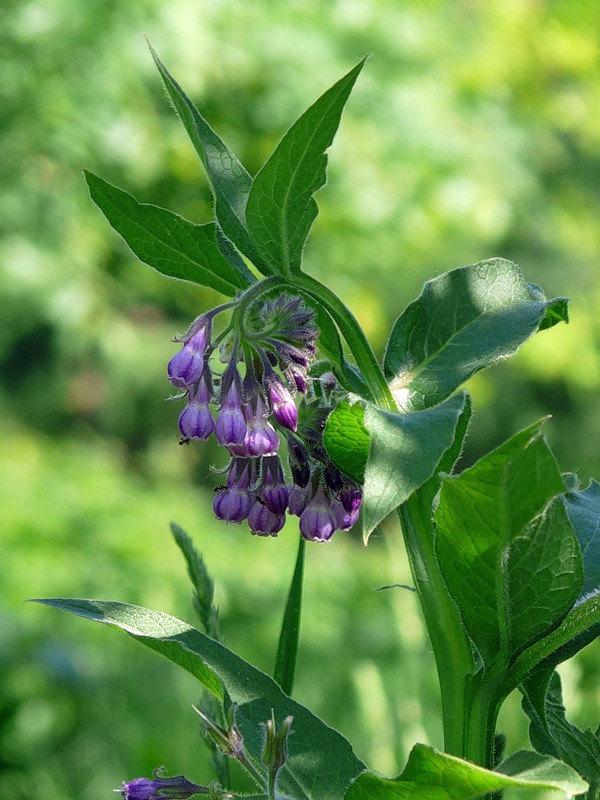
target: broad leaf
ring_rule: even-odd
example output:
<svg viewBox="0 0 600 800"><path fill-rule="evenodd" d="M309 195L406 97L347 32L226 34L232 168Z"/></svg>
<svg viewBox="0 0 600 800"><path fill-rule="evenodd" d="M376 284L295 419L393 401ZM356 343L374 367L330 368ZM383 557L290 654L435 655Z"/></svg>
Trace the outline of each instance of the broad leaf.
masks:
<svg viewBox="0 0 600 800"><path fill-rule="evenodd" d="M600 738L591 729L581 730L567 721L563 703L560 677L556 671L549 674L539 674L526 683L524 688L523 708L530 720L530 740L537 751L560 759L574 768L590 785L589 798L596 798L600 787Z"/></svg>
<svg viewBox="0 0 600 800"><path fill-rule="evenodd" d="M85 175L92 199L102 211L111 225L123 238L139 259L165 275L210 287L228 296L232 296L256 281L231 247L227 250L226 243L215 222L199 226L170 211L150 204L140 204L134 197L87 171Z"/></svg>
<svg viewBox="0 0 600 800"><path fill-rule="evenodd" d="M431 477L443 456L454 443L456 430L467 403L466 393L459 393L439 406L412 414L403 414L386 411L363 400L352 405L346 402L339 405L329 418L325 430L325 446L331 458L347 474L363 483L364 499L363 527L365 538L390 513L407 500L410 495Z"/></svg>
<svg viewBox="0 0 600 800"><path fill-rule="evenodd" d="M278 796L304 800L312 800L317 797L323 800L342 800L349 785L365 768L353 752L347 740L316 717L306 708L287 697L273 680L219 643L174 617L136 606L119 603L77 599L45 599L37 602L119 628L141 643L165 656L197 677L201 683L218 697L222 697L224 688L237 706L235 720L244 738L246 750L260 771L260 755L264 742L264 724L273 712L278 723L288 715L294 716L293 734L289 739L289 757L277 780Z"/></svg>
<svg viewBox="0 0 600 800"><path fill-rule="evenodd" d="M246 208L246 218L249 232L261 256L273 272L289 277L300 269L302 252L307 237L319 210L313 196L326 182L327 150L332 142L338 127L343 109L364 63L364 59L317 100L292 126L269 159L255 177Z"/></svg>
<svg viewBox="0 0 600 800"><path fill-rule="evenodd" d="M569 492L564 495L564 502L568 517L578 539L583 559L584 579L581 591L581 599L600 589L600 484L593 480L584 492Z"/></svg>
<svg viewBox="0 0 600 800"><path fill-rule="evenodd" d="M437 558L449 589L460 610L464 623L486 666L500 665L505 669L513 656L556 626L572 607L579 593L582 580L582 566L578 543L568 520L559 494L563 487L556 462L537 424L516 435L459 476L445 479L435 517Z"/></svg>
<svg viewBox="0 0 600 800"><path fill-rule="evenodd" d="M410 305L394 324L386 348L384 368L399 406L406 411L425 408L439 403L476 372L515 352L522 343L541 327L549 327L566 318L566 299L560 298L547 302L539 288L525 281L519 268L512 262L498 258L449 271L426 283L420 296Z"/></svg>
<svg viewBox="0 0 600 800"><path fill-rule="evenodd" d="M216 216L226 236L263 272L269 274L271 271L259 255L249 236L246 226L245 214L246 204L252 184L252 178L236 157L210 126L180 86L170 74L150 45L151 52L173 104L204 166L213 192Z"/></svg>
<svg viewBox="0 0 600 800"><path fill-rule="evenodd" d="M370 773L365 773L358 777L347 793L346 800L473 800L491 792L513 787L534 790L561 790L569 795L577 794L586 790L587 785L572 768L552 758L532 752L522 751L513 755L498 767L498 771L491 771L418 743L412 750L406 768L397 779L385 779Z"/></svg>

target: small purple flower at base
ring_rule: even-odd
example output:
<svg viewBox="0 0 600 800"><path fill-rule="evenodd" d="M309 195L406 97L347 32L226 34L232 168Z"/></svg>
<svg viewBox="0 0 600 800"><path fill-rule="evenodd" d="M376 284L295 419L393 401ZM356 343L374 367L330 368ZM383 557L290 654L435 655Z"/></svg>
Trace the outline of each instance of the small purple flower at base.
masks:
<svg viewBox="0 0 600 800"><path fill-rule="evenodd" d="M261 536L276 536L280 530L284 527L285 521L285 513L279 514L275 514L265 505L258 500L256 500L251 509L248 516L248 523L252 533Z"/></svg>
<svg viewBox="0 0 600 800"><path fill-rule="evenodd" d="M244 405L243 409L246 426L246 431L243 441L246 456L254 458L270 455L277 452L280 444L279 436L266 417L267 413L264 402L260 395L255 398L253 403Z"/></svg>
<svg viewBox="0 0 600 800"><path fill-rule="evenodd" d="M268 388L269 401L274 418L282 426L292 431L296 431L298 422L298 412L291 394L287 388L280 382L276 380L270 380Z"/></svg>
<svg viewBox="0 0 600 800"><path fill-rule="evenodd" d="M216 438L222 446L240 445L243 441L246 434L247 428L241 408L241 393L238 374L235 370L234 376L230 383L224 396L221 400L221 408L215 428Z"/></svg>
<svg viewBox="0 0 600 800"><path fill-rule="evenodd" d="M198 381L204 368L204 355L210 339L211 329L211 320L199 318L192 328L199 324L200 326L184 344L181 350L170 359L167 369L168 378L172 385L182 388L192 385Z"/></svg>
<svg viewBox="0 0 600 800"><path fill-rule="evenodd" d="M258 490L258 497L271 512L278 515L285 514L288 503L289 490L284 481L284 477L281 462L277 456L263 458L263 472L261 484Z"/></svg>
<svg viewBox="0 0 600 800"><path fill-rule="evenodd" d="M334 500L332 503L332 509L337 525L340 530L349 531L358 520L359 516L359 511L358 507L354 512L348 512L339 500Z"/></svg>
<svg viewBox="0 0 600 800"><path fill-rule="evenodd" d="M295 485L293 485L289 493L288 502L288 509L291 514L300 517L308 504L307 490Z"/></svg>
<svg viewBox="0 0 600 800"><path fill-rule="evenodd" d="M209 794L209 788L191 782L182 775L169 778L164 776L164 770L158 769L154 771L153 779L139 778L129 782L123 782L120 790L123 800L184 800L198 794Z"/></svg>
<svg viewBox="0 0 600 800"><path fill-rule="evenodd" d="M319 486L313 497L300 516L300 528L303 538L312 541L328 541L333 535L337 527L337 522L332 511L330 501L326 496L321 486Z"/></svg>

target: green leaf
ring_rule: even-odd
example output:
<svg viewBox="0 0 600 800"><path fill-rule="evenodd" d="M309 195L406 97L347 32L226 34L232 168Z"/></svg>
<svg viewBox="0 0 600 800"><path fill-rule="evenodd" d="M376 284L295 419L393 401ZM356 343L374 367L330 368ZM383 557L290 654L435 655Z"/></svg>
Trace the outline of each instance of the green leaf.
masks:
<svg viewBox="0 0 600 800"><path fill-rule="evenodd" d="M338 330L330 315L322 305L314 302L314 298L310 297L309 301L314 309L317 317L317 326L319 330L319 349L324 356L331 361L331 367L340 383L348 392L363 395L368 391L365 382L356 368L349 364L345 357Z"/></svg>
<svg viewBox="0 0 600 800"><path fill-rule="evenodd" d="M270 274L272 271L260 256L251 240L246 227L245 210L252 183L252 178L239 161L206 121L181 87L170 74L149 43L150 50L168 93L179 116L205 168L213 192L216 216L226 236L264 273Z"/></svg>
<svg viewBox="0 0 600 800"><path fill-rule="evenodd" d="M491 771L419 743L412 749L406 768L398 778L392 780L379 777L371 773L365 773L358 777L348 791L345 800L473 800L491 792L513 787L535 790L561 790L570 796L586 790L587 785L572 768L547 756L525 751L514 754L495 771Z"/></svg>
<svg viewBox="0 0 600 800"><path fill-rule="evenodd" d="M304 566L305 540L300 536L296 563L284 614L280 635L274 672L274 678L286 694L291 695L293 689L300 630Z"/></svg>
<svg viewBox="0 0 600 800"><path fill-rule="evenodd" d="M363 529L365 537L390 513L403 503L409 496L432 476L443 456L453 445L457 428L465 410L467 395L463 391L434 408L411 414L389 412L365 401L353 403L341 402L327 420L324 437L325 446L329 455L339 468L351 477L363 484Z"/></svg>
<svg viewBox="0 0 600 800"><path fill-rule="evenodd" d="M560 298L547 302L539 288L525 281L517 265L504 259L497 258L447 272L426 283L420 296L406 309L393 326L386 348L384 370L400 408L405 411L422 409L439 403L476 372L514 353L536 330L566 319L566 298Z"/></svg>
<svg viewBox="0 0 600 800"><path fill-rule="evenodd" d="M449 590L460 610L464 623L486 666L500 665L505 669L514 655L557 625L573 606L582 583L582 566L578 543L570 525L559 494L563 488L560 473L538 423L513 437L459 476L444 479L435 518L438 561Z"/></svg>
<svg viewBox="0 0 600 800"><path fill-rule="evenodd" d="M249 232L261 256L273 272L288 277L300 270L302 252L307 237L319 210L313 196L326 182L327 150L331 144L339 125L342 111L364 63L364 59L322 95L290 128L272 155L255 177L246 208L246 218Z"/></svg>
<svg viewBox="0 0 600 800"><path fill-rule="evenodd" d="M165 275L210 287L230 297L256 281L239 257L234 261L226 257L232 253L224 247L224 240L216 223L197 225L170 211L150 204L141 204L130 195L91 173L84 171L92 200L98 205L111 225L123 238L139 259Z"/></svg>
<svg viewBox="0 0 600 800"><path fill-rule="evenodd" d="M219 643L172 616L136 606L119 603L92 600L55 598L36 601L46 605L119 628L138 641L182 667L199 679L201 683L218 697L223 698L223 686L236 706L235 721L243 736L246 750L260 772L260 755L264 742L264 724L271 716L272 709L278 722L291 714L294 718L287 762L278 775L276 788L279 797L289 797L295 800L342 800L349 785L365 768L345 738L326 725L303 706L286 696L273 680Z"/></svg>
<svg viewBox="0 0 600 800"><path fill-rule="evenodd" d="M218 621L218 610L214 603L214 583L208 571L201 554L197 552L189 535L179 526L175 523L171 523L170 528L176 542L185 558L188 574L194 590L193 599L194 606L203 627L208 636L216 640L220 640Z"/></svg>
<svg viewBox="0 0 600 800"><path fill-rule="evenodd" d="M600 739L591 729L581 730L567 721L562 698L561 682L557 671L549 674L538 674L524 685L523 709L530 720L530 738L533 746L540 752L558 758L572 767L590 784L589 798L596 797L600 787Z"/></svg>
<svg viewBox="0 0 600 800"><path fill-rule="evenodd" d="M569 492L564 495L563 499L568 517L578 539L583 559L584 579L581 591L581 598L600 589L600 483L593 480L584 492Z"/></svg>

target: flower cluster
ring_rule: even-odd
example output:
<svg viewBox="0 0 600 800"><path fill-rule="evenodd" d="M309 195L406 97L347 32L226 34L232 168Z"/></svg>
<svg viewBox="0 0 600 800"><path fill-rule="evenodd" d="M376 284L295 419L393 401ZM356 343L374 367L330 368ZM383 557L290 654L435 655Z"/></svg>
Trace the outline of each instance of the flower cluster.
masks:
<svg viewBox="0 0 600 800"><path fill-rule="evenodd" d="M186 404L179 417L179 430L183 441L206 440L213 434L230 455L226 484L216 490L213 507L217 519L238 523L246 520L253 534L275 537L285 524L287 513L299 516L302 537L316 541L328 541L337 529L348 530L357 520L362 497L360 488L333 466L322 446L322 429L335 397L335 379L331 374L320 380L316 392L308 374L316 352L318 335L313 312L301 299L284 293L273 299L263 299L250 304L240 301L227 304L198 317L181 340L182 348L168 363L168 377L172 385L181 390ZM222 334L213 338L213 319L218 313L233 308L231 323ZM279 452L282 437L286 439L292 484L287 483ZM301 420L295 398L298 394L304 397L299 408L306 420ZM223 371L218 374L213 365L219 359Z"/></svg>

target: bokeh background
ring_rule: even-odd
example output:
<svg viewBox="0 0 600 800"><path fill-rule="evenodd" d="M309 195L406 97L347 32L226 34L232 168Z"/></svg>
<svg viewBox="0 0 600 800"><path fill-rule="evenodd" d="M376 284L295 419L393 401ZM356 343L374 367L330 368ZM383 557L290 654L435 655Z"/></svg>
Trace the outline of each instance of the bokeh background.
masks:
<svg viewBox="0 0 600 800"><path fill-rule="evenodd" d="M297 538L293 524L273 541L256 540L241 528L215 524L210 510L211 464L222 460L211 446L177 447L175 406L166 402L165 363L174 350L170 336L219 297L207 290L167 280L136 261L89 200L79 169L88 168L144 200L168 207L199 223L210 219L210 197L199 163L166 98L141 33L146 33L169 68L251 172L256 171L296 116L367 51L373 54L356 87L331 154L329 185L319 196L320 214L306 251L306 269L331 285L357 314L379 352L395 316L417 295L424 280L452 267L499 255L515 260L548 294L572 297L572 324L539 334L512 360L471 381L477 411L465 455L466 464L542 414L554 415L546 430L564 470L600 476L600 224L600 5L594 0L288 0L3 0L0 10L0 547L0 797L15 800L93 800L109 796L112 788L161 764L201 782L210 777L192 702L198 692L193 680L121 635L22 601L37 596L87 596L141 603L194 621L183 563L167 529L172 518L189 531L214 575L227 645L260 667L270 671ZM413 596L401 590L373 592L374 587L409 580L398 529L392 520L366 550L354 534L309 549L297 697L352 739L360 756L381 773L396 773L416 739L441 745L437 692L432 659ZM594 726L600 717L600 648L593 646L562 672L572 719ZM513 749L526 743L526 725L515 696L501 720Z"/></svg>

